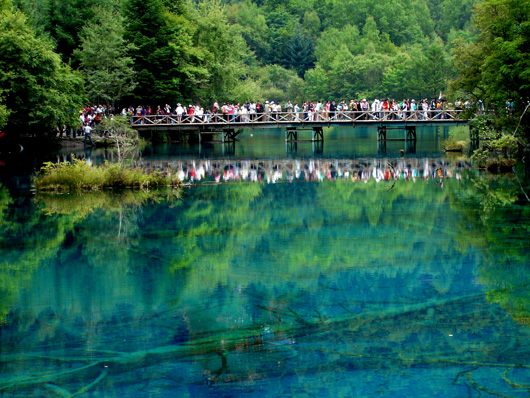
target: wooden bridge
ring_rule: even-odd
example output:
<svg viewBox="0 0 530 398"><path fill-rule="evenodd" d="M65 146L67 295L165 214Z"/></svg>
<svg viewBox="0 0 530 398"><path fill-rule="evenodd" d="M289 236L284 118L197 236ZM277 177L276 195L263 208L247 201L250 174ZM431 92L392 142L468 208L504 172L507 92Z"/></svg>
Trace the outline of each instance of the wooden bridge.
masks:
<svg viewBox="0 0 530 398"><path fill-rule="evenodd" d="M198 133L200 142L207 136L219 135L221 142L234 142L239 134L246 130L253 129L284 129L286 142L310 141L323 142L324 136L323 129L327 127L361 127L374 126L378 129L377 141L395 140L416 141L416 127L458 125L467 125L468 121L462 118L462 111L450 110L437 110L433 111L374 112L338 111L331 116L326 113L277 112L254 114L224 115L220 114L190 115L163 115L131 116L131 126L137 130L151 132L158 130L188 133L193 132ZM311 134L303 138L303 131L307 131ZM390 131L397 131L397 134L390 134Z"/></svg>

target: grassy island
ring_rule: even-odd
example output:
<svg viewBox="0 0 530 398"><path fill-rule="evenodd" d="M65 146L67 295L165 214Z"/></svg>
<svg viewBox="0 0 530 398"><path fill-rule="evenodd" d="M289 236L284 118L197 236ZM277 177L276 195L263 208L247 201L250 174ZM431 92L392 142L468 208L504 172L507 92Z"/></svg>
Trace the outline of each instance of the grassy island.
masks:
<svg viewBox="0 0 530 398"><path fill-rule="evenodd" d="M107 163L97 166L80 159L75 159L70 163L57 163L47 162L36 175L33 179L36 191L50 191L69 192L99 190L103 189L130 188L144 189L154 187L170 187L179 188L183 185L175 173L170 172L150 171L140 167L129 167L122 163Z"/></svg>

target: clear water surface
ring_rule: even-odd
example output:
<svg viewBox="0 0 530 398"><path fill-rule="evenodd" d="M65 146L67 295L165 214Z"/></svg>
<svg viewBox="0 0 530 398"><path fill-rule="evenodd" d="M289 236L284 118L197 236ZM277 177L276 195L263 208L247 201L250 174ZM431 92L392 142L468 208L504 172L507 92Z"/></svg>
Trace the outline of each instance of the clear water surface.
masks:
<svg viewBox="0 0 530 398"><path fill-rule="evenodd" d="M244 134L234 148L224 148L219 144L148 147L141 160L146 166L176 172L192 184L179 200L169 193L155 196L147 192L95 193L88 195L35 195L28 189L21 189L4 173L0 193L0 397L9 397L357 397L527 397L530 390L529 204L520 189L525 183L514 176L489 176L476 172L465 158L442 156L439 143L448 132L421 131L416 148L404 148L404 142L389 142L386 148L379 148L371 131L335 129L327 133L324 147L302 142L292 148L279 133L252 131ZM97 150L86 155L97 161L109 155Z"/></svg>

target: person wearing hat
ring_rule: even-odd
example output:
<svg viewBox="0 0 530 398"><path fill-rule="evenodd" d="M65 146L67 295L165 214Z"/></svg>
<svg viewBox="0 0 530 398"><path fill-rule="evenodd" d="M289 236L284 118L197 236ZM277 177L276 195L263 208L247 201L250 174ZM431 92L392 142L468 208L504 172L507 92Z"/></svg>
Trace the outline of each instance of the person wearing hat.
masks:
<svg viewBox="0 0 530 398"><path fill-rule="evenodd" d="M177 115L177 118L179 125L182 121L182 115L183 115L185 111L181 104L179 103L178 103L175 111Z"/></svg>

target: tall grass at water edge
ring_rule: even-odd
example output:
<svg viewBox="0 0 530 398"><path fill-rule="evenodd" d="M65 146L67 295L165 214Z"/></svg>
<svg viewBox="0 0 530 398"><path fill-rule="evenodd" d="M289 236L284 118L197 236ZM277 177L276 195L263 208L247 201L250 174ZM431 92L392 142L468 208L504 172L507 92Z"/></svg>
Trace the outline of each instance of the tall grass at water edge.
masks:
<svg viewBox="0 0 530 398"><path fill-rule="evenodd" d="M90 164L84 160L75 159L71 162L65 163L58 163L47 162L35 176L33 181L36 191L55 191L68 192L88 190L96 190L118 188L138 188L143 189L151 187L181 187L182 183L171 170L163 173L157 170L152 172L140 167L129 167L122 163L105 163L98 166Z"/></svg>

